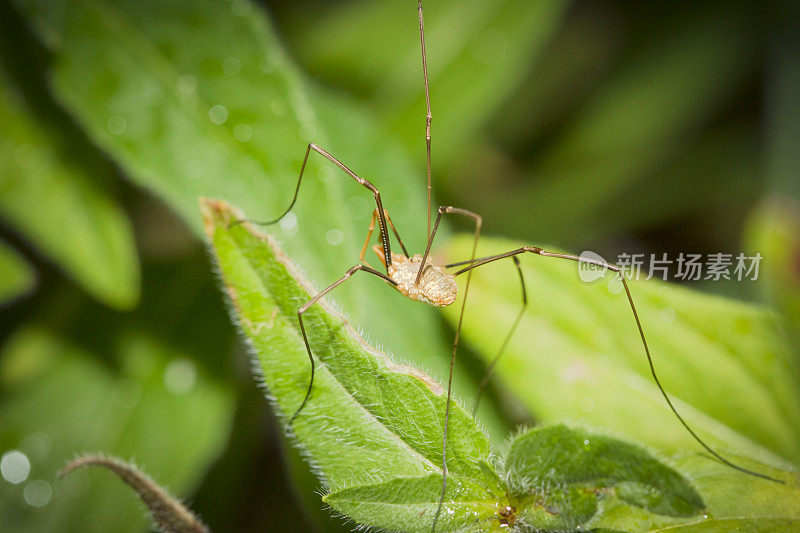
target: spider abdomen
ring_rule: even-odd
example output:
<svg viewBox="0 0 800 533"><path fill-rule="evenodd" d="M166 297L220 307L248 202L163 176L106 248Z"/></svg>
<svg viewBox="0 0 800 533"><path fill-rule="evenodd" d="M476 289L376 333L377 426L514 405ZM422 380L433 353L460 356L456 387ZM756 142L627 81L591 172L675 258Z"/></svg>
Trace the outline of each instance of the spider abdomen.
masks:
<svg viewBox="0 0 800 533"><path fill-rule="evenodd" d="M392 254L392 264L388 269L389 276L396 284L397 290L413 300L417 300L438 307L443 307L451 304L455 301L458 288L454 277L446 272L441 266L436 265L429 260L426 261L425 268L418 284L415 282L422 263L422 258L418 253L409 258L398 254Z"/></svg>

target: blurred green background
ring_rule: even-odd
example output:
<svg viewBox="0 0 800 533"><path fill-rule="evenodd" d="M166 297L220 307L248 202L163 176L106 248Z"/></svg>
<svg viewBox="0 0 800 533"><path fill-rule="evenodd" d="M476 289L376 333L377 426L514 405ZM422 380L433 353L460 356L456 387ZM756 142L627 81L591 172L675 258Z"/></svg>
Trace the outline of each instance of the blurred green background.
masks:
<svg viewBox="0 0 800 533"><path fill-rule="evenodd" d="M102 451L133 460L184 499L217 531L350 530L321 507L317 483L291 447L250 374L248 355L231 324L202 238L196 199L202 195L225 198L256 219L268 219L287 205L307 142L314 140L375 183L410 249L424 248L424 102L415 1L409 0L322 2L55 0L0 1L0 463L0 521L3 531L143 531L149 522L133 494L104 472L81 472L59 481L55 472L79 452ZM433 176L435 201L482 213L485 233L575 251L591 249L610 259L625 253L762 253L759 282L692 282L691 287L774 306L796 348L800 334L800 15L794 2L631 2L596 0L430 0L425 7L433 118ZM325 286L355 262L371 211L369 196L320 161L312 161L295 217L274 231L316 285ZM443 376L451 330L435 312L418 309L363 281L334 297L376 343ZM485 424L505 430L537 413L516 412L493 391ZM460 368L462 389L480 377L482 365L466 351ZM454 219L451 229L470 229Z"/></svg>

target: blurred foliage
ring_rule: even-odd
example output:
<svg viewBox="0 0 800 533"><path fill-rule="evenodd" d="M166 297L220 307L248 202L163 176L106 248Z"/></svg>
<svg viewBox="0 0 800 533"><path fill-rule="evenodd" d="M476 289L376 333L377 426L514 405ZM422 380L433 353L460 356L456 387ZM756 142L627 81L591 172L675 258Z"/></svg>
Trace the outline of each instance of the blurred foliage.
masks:
<svg viewBox="0 0 800 533"><path fill-rule="evenodd" d="M99 472L56 481L56 470L78 452L104 451L137 461L220 531L336 530L346 526L323 510L317 484L252 383L244 349L231 326L200 240L199 195L225 198L256 219L271 219L290 198L307 141L314 140L377 185L410 250L424 247L424 111L415 2L407 0L320 2L57 0L0 1L0 453L18 449L30 460L30 474L17 485L0 478L0 523L29 531L144 530L147 522L133 495ZM695 317L682 331L660 330L659 316L644 320L658 356L710 350L730 379L714 378L711 359L695 358L700 367L687 367L688 356L664 368L670 389L699 411L696 424L750 458L758 446L796 465L798 450L789 435L796 426L800 263L796 228L800 154L800 28L796 2L683 2L434 0L425 4L433 118L434 192L439 201L483 213L486 232L527 243L546 242L571 250L592 249L609 259L619 253L762 253L760 281L696 283L696 288L772 305L772 312L724 300L662 295L659 285L635 287L644 307L669 301L677 316ZM317 287L326 286L356 261L371 211L370 195L313 155L292 222L270 229ZM445 375L452 330L434 311L403 299L375 280L359 280L337 290L334 299L371 339L440 377ZM551 320L563 328L553 360L570 361L576 351L618 352L643 383L633 327L625 309L605 321L608 330L587 342L580 323L603 312L582 313L551 268L528 258L525 275L542 283L556 314L535 305L537 287L531 283L531 321ZM503 368L480 414L494 445L519 421L554 420L582 399L566 394L537 407L518 399ZM497 339L473 335L457 366L456 393L469 399ZM682 448L674 422L652 399L649 445ZM703 339L694 328L707 322L722 328L739 313L747 314L754 334ZM494 268L479 287L504 310L501 286L515 280L507 264ZM491 313L476 297L467 311L478 322ZM755 487L741 496L770 509ZM602 415L618 419L626 397L617 390L621 402ZM712 469L702 484L731 474ZM176 393L175 382L193 385ZM684 461L710 462L691 454Z"/></svg>
<svg viewBox="0 0 800 533"><path fill-rule="evenodd" d="M61 123L62 114L37 101L42 97L41 90L32 89L32 83L25 79L17 86L0 67L0 120L4 124L0 154L3 176L0 192L0 214L48 257L83 284L90 293L114 307L129 308L137 304L139 285L139 268L129 221L115 201L109 198L98 182L103 174L109 174L111 167L93 152L83 161L81 152L89 149L80 143L80 133L71 125ZM7 33L3 45L4 56L11 52Z"/></svg>
<svg viewBox="0 0 800 533"><path fill-rule="evenodd" d="M800 205L795 201L778 196L767 198L753 209L745 229L745 245L754 253L762 253L766 259L763 272L764 281L762 287L766 297L785 318L785 326L795 346L800 346Z"/></svg>
<svg viewBox="0 0 800 533"><path fill-rule="evenodd" d="M31 266L12 248L6 243L0 240L0 305L13 300L31 290L35 282L35 273Z"/></svg>
<svg viewBox="0 0 800 533"><path fill-rule="evenodd" d="M136 333L121 338L116 371L104 367L91 355L43 329L32 327L20 331L8 341L2 356L3 389L9 396L0 409L0 437L3 449L18 448L32 460L30 477L52 482L53 496L45 511L31 515L19 507L19 501L33 501L24 485L4 485L1 499L4 531L57 530L68 524L80 531L118 531L141 522L141 512L136 505L120 505L131 500L132 495L115 480L106 477L92 480L80 475L53 482L54 474L79 451L90 449L136 458L154 475L167 479L175 490L183 491L197 484L203 473L197 467L219 454L229 431L232 397L224 386L201 374L192 360Z"/></svg>

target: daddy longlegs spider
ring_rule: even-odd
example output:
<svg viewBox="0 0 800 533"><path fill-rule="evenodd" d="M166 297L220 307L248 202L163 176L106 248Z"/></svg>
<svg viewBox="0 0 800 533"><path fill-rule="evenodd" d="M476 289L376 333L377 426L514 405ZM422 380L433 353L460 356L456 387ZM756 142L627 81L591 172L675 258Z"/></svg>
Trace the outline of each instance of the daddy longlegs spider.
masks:
<svg viewBox="0 0 800 533"><path fill-rule="evenodd" d="M373 212L366 239L359 255L359 263L348 269L343 276L313 297L297 310L297 316L311 368L308 388L303 400L288 422L290 427L300 414L310 398L314 383L315 363L303 322L303 314L323 297L352 277L357 272L362 271L381 278L409 298L437 307L447 306L455 302L457 290L456 277L467 273L459 315L451 351L443 432L442 463L442 489L432 527L434 533L442 509L447 487L447 437L452 391L453 372L467 298L473 270L499 260L511 258L518 272L522 295L522 306L499 350L488 367L478 389L472 411L474 416L483 390L521 319L527 306L527 291L518 256L529 253L543 257L563 259L609 270L615 273L621 282L639 334L652 378L671 411L686 430L705 450L722 463L743 473L783 484L782 481L734 464L715 451L701 439L678 412L657 376L645 334L628 285L620 267L606 262L581 256L549 251L536 246L523 246L504 253L481 258L475 258L482 222L482 217L468 210L450 206L440 206L432 228L431 163L431 111L422 2L418 0L419 32L426 105L425 136L427 163L427 244L424 254L409 254L387 210L383 207L380 192L370 181L360 177L338 159L313 142L308 145L290 205L275 220L254 223L269 226L278 222L290 212L296 203L309 155L313 151L324 157L373 194L376 206ZM457 214L472 219L475 225L471 259L438 266L429 255L442 217L449 214ZM386 275L366 264L365 256L377 219L380 243L372 246L385 268ZM404 253L400 254L391 251L389 228ZM448 269L463 267L450 274Z"/></svg>

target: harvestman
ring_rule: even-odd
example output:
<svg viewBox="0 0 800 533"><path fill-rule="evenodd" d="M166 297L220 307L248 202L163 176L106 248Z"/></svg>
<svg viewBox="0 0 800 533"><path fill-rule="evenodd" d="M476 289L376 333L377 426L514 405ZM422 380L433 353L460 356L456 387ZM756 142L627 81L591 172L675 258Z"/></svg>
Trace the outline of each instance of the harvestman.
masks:
<svg viewBox="0 0 800 533"><path fill-rule="evenodd" d="M527 292L518 256L526 253L568 260L604 268L616 273L621 282L633 315L654 382L673 413L688 432L707 452L726 465L744 473L777 482L783 482L763 474L746 469L731 462L709 447L692 429L678 412L657 376L639 317L630 290L620 267L601 261L569 254L551 252L535 246L524 246L504 253L475 259L482 221L480 216L468 210L449 206L440 206L434 223L431 229L431 108L425 44L422 2L418 0L419 29L426 103L425 137L427 160L427 245L423 255L408 253L387 211L383 207L379 190L369 181L360 177L335 157L314 143L308 145L292 200L284 212L274 220L256 223L263 225L275 224L290 212L296 202L308 158L312 150L331 162L374 195L376 207L373 212L366 239L359 255L359 263L347 270L343 276L305 303L296 313L311 366L311 373L308 388L303 400L289 421L290 426L306 405L313 390L315 363L303 322L303 314L324 296L349 279L357 272L362 271L381 278L409 298L437 307L447 306L455 302L457 289L455 278L465 272L467 276L450 358L445 415L443 425L442 490L432 528L434 532L441 512L447 486L447 436L454 365L472 272L476 268L506 258L512 259L519 275L522 294L522 307L480 384L473 408L473 416L483 389L517 326L527 305ZM473 219L475 226L472 254L469 260L438 266L430 257L430 251L442 217L447 214L457 214ZM386 270L385 274L369 266L365 260L366 251L377 221L381 243L373 246ZM403 253L392 253L389 237L389 227L395 237ZM447 269L462 267L450 275Z"/></svg>

